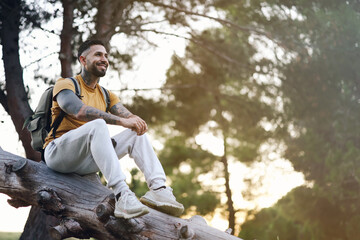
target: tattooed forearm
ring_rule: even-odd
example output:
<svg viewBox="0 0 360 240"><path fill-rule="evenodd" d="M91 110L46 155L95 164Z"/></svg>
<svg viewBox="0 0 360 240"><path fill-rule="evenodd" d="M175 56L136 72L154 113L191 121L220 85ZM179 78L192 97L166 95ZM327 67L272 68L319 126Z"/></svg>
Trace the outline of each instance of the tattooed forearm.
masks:
<svg viewBox="0 0 360 240"><path fill-rule="evenodd" d="M119 117L113 115L102 111L93 107L84 105L80 110L78 115L77 118L84 121L89 121L94 120L100 118L105 120L107 124L112 124L116 125L120 124L121 119L120 121Z"/></svg>
<svg viewBox="0 0 360 240"><path fill-rule="evenodd" d="M120 117L127 118L133 115L129 110L124 107L121 103L117 103L117 104L113 106L110 110L111 113L115 115Z"/></svg>
<svg viewBox="0 0 360 240"><path fill-rule="evenodd" d="M79 113L75 115L77 119L85 121L89 121L100 118L103 119L109 124L119 125L133 130L137 132L138 136L143 134L148 130L146 122L139 117L130 113L129 111L121 114L124 116L130 116L127 118L118 116L114 114L104 112L100 110L90 106L85 105L80 109Z"/></svg>

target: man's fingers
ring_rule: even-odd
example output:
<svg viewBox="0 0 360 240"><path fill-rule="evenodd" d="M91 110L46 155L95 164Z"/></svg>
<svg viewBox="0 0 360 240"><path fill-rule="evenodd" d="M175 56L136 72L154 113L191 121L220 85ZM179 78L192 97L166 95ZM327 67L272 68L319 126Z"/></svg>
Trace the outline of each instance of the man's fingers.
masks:
<svg viewBox="0 0 360 240"><path fill-rule="evenodd" d="M148 129L147 125L145 121L139 117L135 116L137 117L132 118L131 125L132 125L131 129L137 133L139 135L143 135Z"/></svg>
<svg viewBox="0 0 360 240"><path fill-rule="evenodd" d="M147 127L146 122L141 119L140 118L139 125L139 126L143 132Z"/></svg>
<svg viewBox="0 0 360 240"><path fill-rule="evenodd" d="M144 130L144 124L142 122L138 121L135 125L136 125L136 130L138 131L136 131L138 135L142 135Z"/></svg>
<svg viewBox="0 0 360 240"><path fill-rule="evenodd" d="M141 121L139 121L139 125L140 129L139 130L141 131L137 132L138 134L139 135L143 135L148 129L146 122L141 119Z"/></svg>

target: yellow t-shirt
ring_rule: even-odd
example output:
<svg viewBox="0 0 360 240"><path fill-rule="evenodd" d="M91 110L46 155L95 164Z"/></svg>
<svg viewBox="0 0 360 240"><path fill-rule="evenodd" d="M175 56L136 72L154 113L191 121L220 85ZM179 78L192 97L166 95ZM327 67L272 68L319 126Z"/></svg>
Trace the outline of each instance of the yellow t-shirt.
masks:
<svg viewBox="0 0 360 240"><path fill-rule="evenodd" d="M101 88L98 83L94 89L93 89L86 85L80 74L74 78L78 81L80 88L80 94L82 97L82 102L87 105L91 106L103 111L106 111L106 101L102 92ZM61 78L56 81L53 91L53 103L51 111L52 111L52 123L60 115L61 109L58 104L56 100L57 94L63 90L67 89L72 90L75 94L75 88L74 84L72 80L67 78ZM57 138L69 131L77 128L81 126L87 122L81 121L67 114L66 114L61 123L56 131L55 137ZM115 94L108 90L110 99L110 104L109 109L116 104L120 102L119 98ZM44 148L54 139L52 135L52 129L49 134L45 140Z"/></svg>

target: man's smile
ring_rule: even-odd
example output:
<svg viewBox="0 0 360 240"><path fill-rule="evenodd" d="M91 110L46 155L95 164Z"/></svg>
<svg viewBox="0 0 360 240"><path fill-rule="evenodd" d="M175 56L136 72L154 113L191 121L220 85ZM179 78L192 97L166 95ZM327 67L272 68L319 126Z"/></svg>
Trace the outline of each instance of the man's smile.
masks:
<svg viewBox="0 0 360 240"><path fill-rule="evenodd" d="M97 66L99 66L101 69L106 70L107 70L108 64L102 63L98 63Z"/></svg>

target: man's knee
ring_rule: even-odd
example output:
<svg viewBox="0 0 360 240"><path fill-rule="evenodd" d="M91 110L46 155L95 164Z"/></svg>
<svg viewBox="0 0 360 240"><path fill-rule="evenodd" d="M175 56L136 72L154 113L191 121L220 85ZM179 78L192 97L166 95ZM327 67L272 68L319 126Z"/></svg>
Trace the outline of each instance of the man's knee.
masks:
<svg viewBox="0 0 360 240"><path fill-rule="evenodd" d="M107 126L105 120L101 119L96 119L91 121L87 123L86 123L91 129L103 131L106 129L107 131Z"/></svg>
<svg viewBox="0 0 360 240"><path fill-rule="evenodd" d="M112 137L116 142L116 143L121 145L125 145L129 143L133 143L139 137L136 132L130 129L125 129L120 133Z"/></svg>
<svg viewBox="0 0 360 240"><path fill-rule="evenodd" d="M91 120L93 121L88 122L88 124L91 124L97 126L106 126L106 123L104 119L98 118L100 119Z"/></svg>
<svg viewBox="0 0 360 240"><path fill-rule="evenodd" d="M134 131L130 129L126 129L125 131L124 129L124 133L130 136L137 136L137 135L136 131Z"/></svg>
<svg viewBox="0 0 360 240"><path fill-rule="evenodd" d="M85 124L87 128L88 136L90 141L95 137L107 137L110 139L108 128L105 121L102 119L96 119Z"/></svg>

